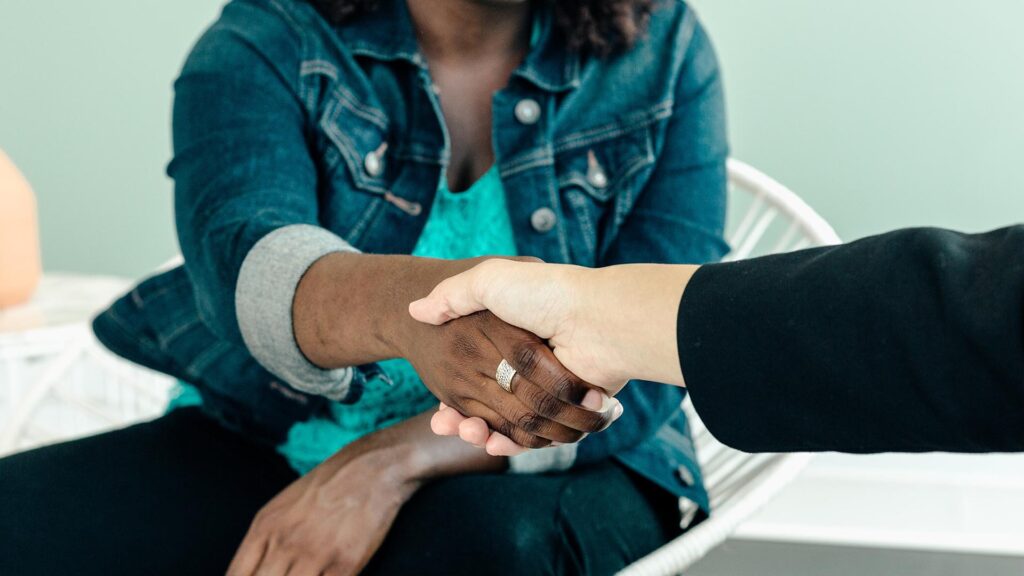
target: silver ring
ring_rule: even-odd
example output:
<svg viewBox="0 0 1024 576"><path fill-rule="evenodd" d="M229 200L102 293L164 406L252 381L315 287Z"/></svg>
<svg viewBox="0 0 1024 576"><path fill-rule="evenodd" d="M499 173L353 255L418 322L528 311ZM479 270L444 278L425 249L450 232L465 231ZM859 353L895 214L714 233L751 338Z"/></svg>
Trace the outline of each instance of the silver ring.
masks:
<svg viewBox="0 0 1024 576"><path fill-rule="evenodd" d="M512 393L512 381L517 371L504 359L502 359L497 368L495 377L498 384L507 392Z"/></svg>

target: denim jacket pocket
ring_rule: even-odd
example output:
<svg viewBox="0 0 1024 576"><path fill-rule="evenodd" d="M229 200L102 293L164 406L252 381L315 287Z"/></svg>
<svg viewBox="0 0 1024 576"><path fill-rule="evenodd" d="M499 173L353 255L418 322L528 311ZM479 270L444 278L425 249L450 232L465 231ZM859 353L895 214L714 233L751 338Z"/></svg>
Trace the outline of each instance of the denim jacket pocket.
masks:
<svg viewBox="0 0 1024 576"><path fill-rule="evenodd" d="M396 169L389 160L388 121L382 112L357 101L342 87L336 87L331 98L323 108L317 127L323 137L322 160L324 176L335 193L323 211L324 225L338 233L348 242L358 247L367 230L380 213L389 195L390 177Z"/></svg>
<svg viewBox="0 0 1024 576"><path fill-rule="evenodd" d="M565 206L570 244L576 263L593 267L602 246L613 237L628 213L653 169L655 162L653 143L649 127L644 126L627 131L605 131L605 135L588 137L588 131L583 131L562 139L562 145L556 144L555 165L560 193Z"/></svg>

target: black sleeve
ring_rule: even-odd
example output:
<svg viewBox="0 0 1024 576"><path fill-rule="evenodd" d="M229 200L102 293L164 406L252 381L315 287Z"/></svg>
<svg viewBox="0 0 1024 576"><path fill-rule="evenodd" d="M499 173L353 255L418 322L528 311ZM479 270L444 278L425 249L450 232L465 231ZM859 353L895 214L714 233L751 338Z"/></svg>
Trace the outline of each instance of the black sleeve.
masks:
<svg viewBox="0 0 1024 576"><path fill-rule="evenodd" d="M1024 451L1024 225L975 236L935 229L901 230L844 245L702 267L689 283L679 309L678 338L683 373L695 406L710 431L723 443L745 451L958 452Z"/></svg>

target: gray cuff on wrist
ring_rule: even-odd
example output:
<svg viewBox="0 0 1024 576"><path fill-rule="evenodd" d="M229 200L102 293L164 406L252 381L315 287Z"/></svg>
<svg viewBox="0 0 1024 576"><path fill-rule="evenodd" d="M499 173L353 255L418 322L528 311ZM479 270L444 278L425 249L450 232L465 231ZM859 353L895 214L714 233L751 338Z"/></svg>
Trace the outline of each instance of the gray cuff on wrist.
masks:
<svg viewBox="0 0 1024 576"><path fill-rule="evenodd" d="M573 443L560 446L529 451L509 458L509 472L517 474L533 474L567 470L575 463L578 445Z"/></svg>
<svg viewBox="0 0 1024 576"><path fill-rule="evenodd" d="M322 228L310 225L290 225L273 231L258 241L248 253L241 267L236 287L236 312L242 337L250 353L267 370L282 379L297 390L335 400L343 399L347 395L353 376L353 368L324 370L311 363L300 350L295 338L292 319L292 307L297 287L303 275L320 258L334 252L358 252L355 248L336 235Z"/></svg>

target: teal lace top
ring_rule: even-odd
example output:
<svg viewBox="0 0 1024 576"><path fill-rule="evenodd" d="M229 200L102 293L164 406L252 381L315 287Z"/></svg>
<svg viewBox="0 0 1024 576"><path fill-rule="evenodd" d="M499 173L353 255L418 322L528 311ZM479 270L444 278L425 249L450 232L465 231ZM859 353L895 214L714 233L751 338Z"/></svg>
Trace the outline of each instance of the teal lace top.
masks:
<svg viewBox="0 0 1024 576"><path fill-rule="evenodd" d="M402 421L431 408L437 402L407 360L395 359L380 363L390 383L382 379L368 383L361 399L354 405L331 403L328 415L293 425L286 440L278 449L296 471L304 474L345 446L363 436ZM489 255L516 256L515 242L506 206L505 193L496 167L492 167L465 192L452 193L442 177L430 216L412 254L418 256L435 258L458 259ZM180 392L170 405L171 409L200 403L196 390L183 382Z"/></svg>

